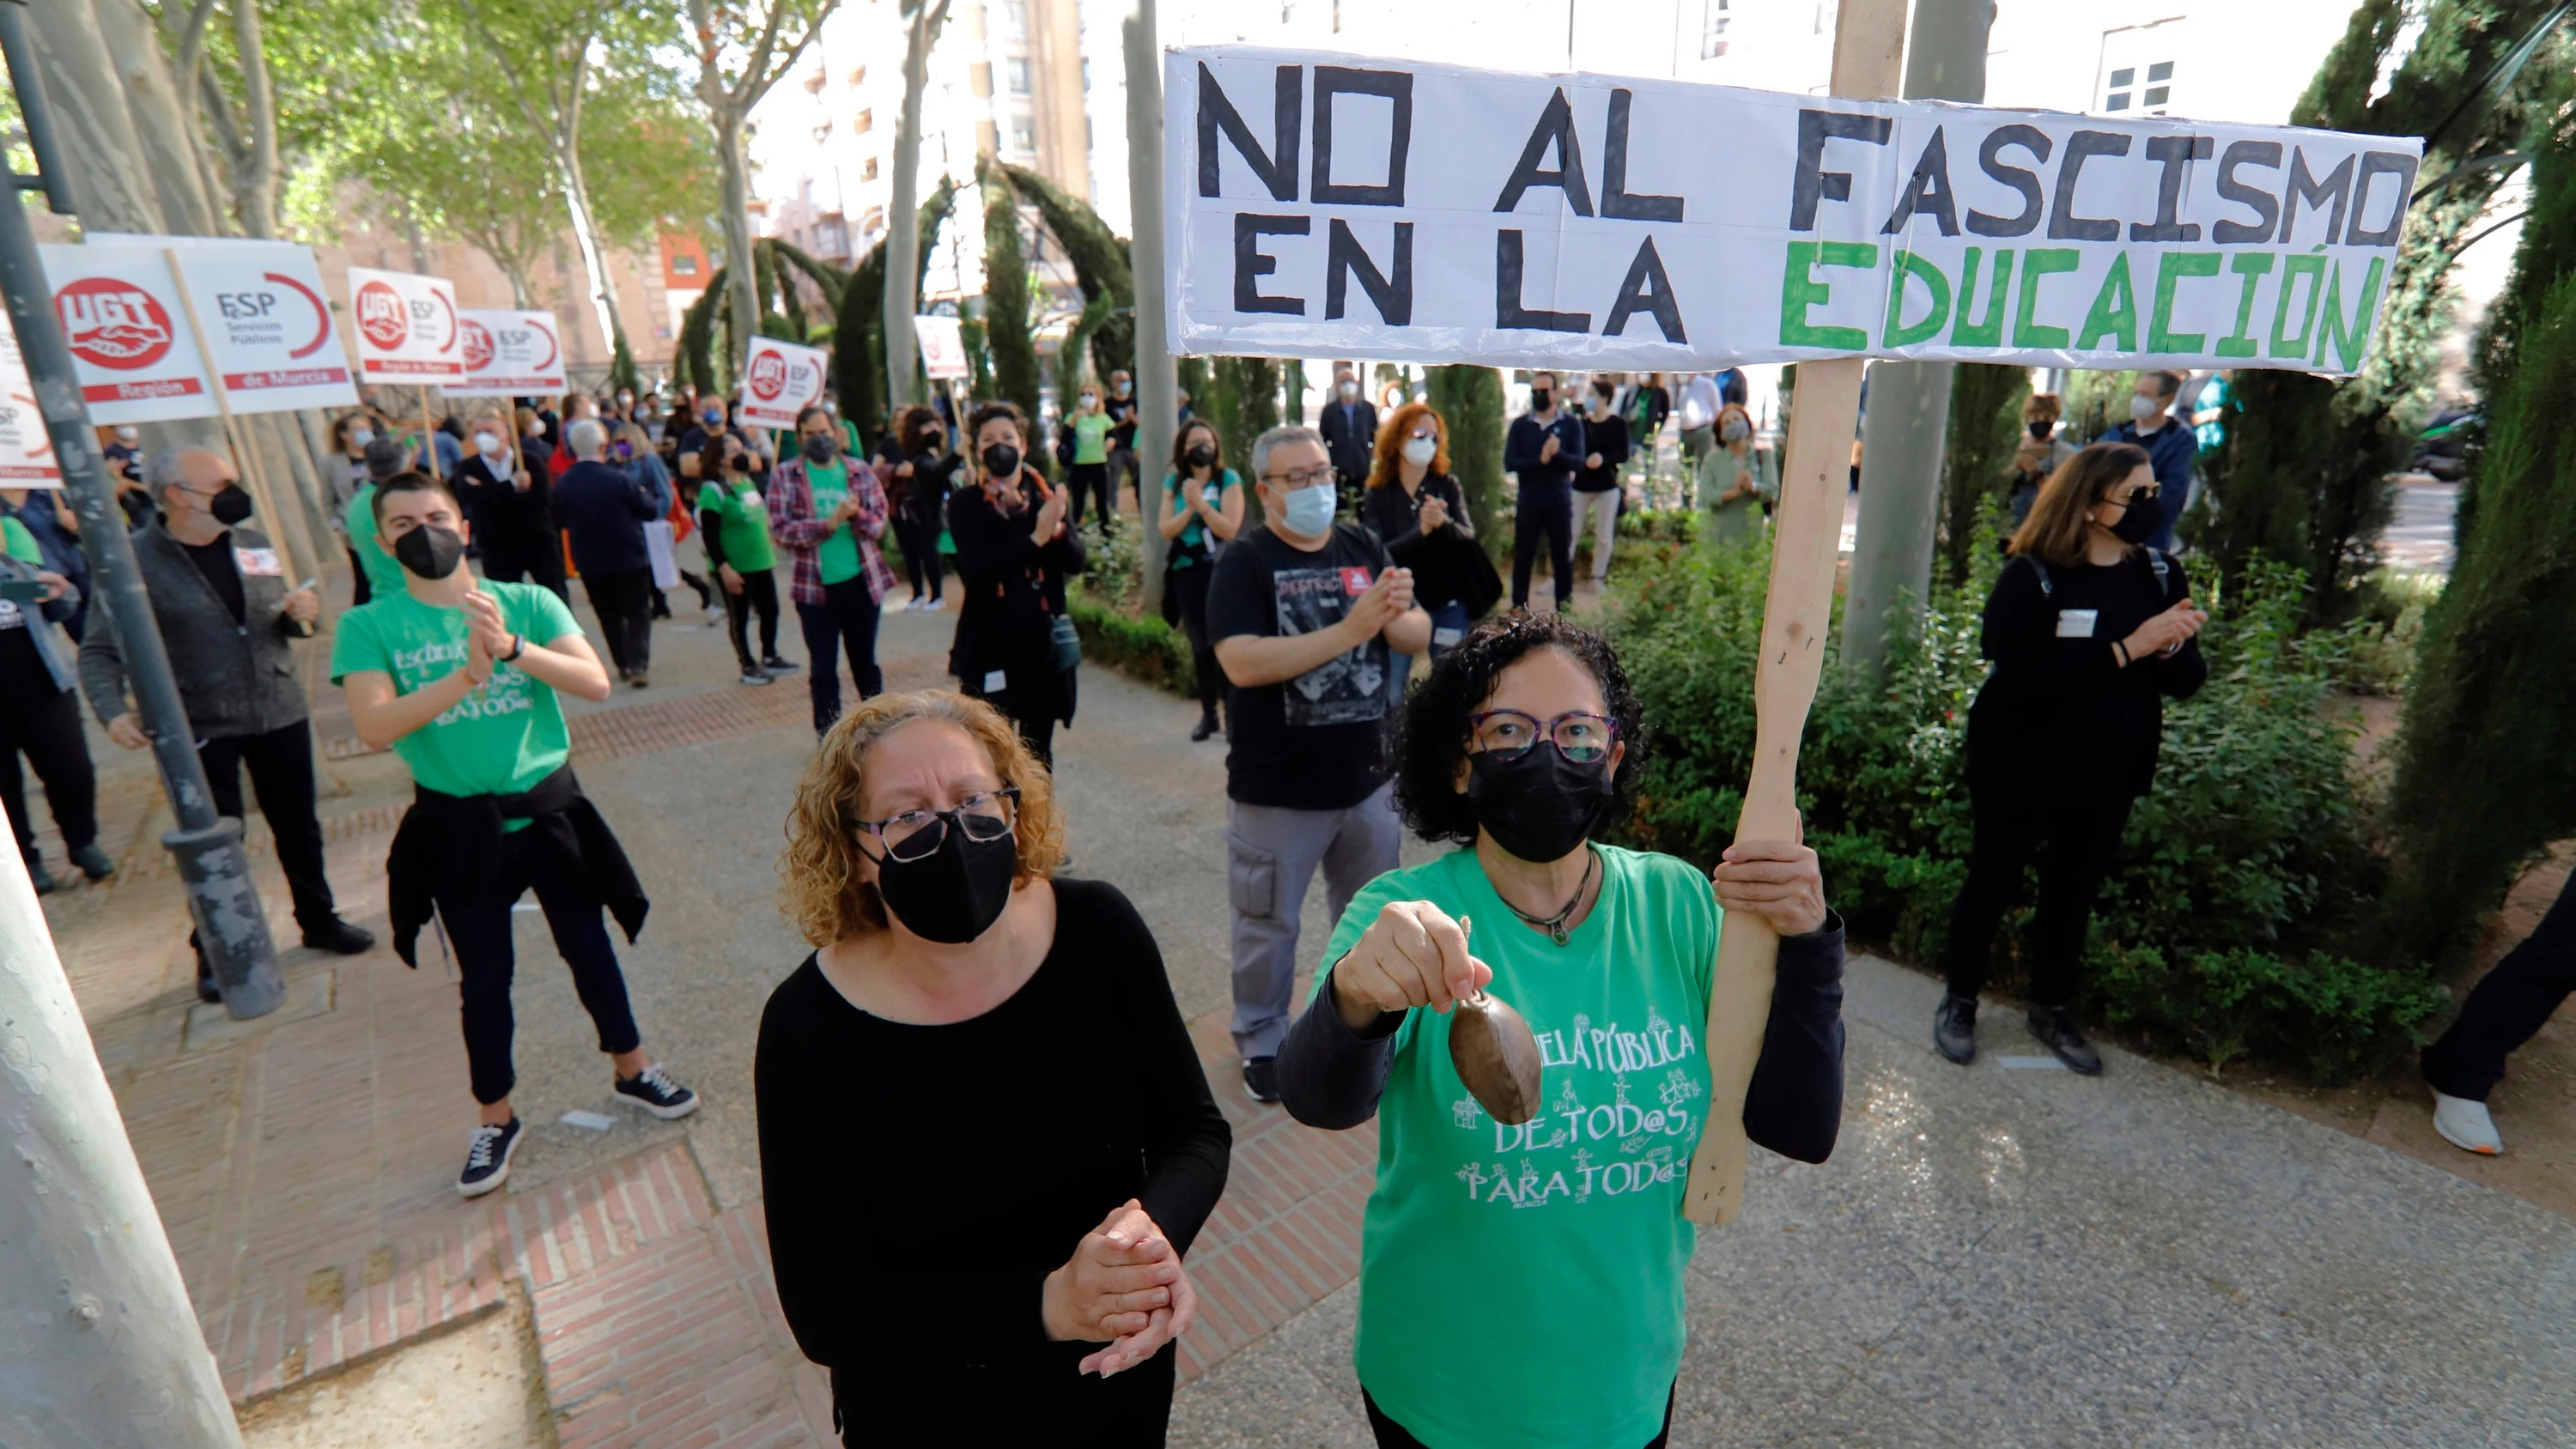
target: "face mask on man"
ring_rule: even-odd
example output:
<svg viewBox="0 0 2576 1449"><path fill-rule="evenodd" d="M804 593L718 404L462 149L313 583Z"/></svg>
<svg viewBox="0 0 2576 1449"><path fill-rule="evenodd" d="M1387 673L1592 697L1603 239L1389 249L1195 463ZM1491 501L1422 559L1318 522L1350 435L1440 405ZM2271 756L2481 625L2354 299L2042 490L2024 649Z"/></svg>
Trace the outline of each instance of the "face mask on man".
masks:
<svg viewBox="0 0 2576 1449"><path fill-rule="evenodd" d="M139 429L131 425L125 425L115 428L115 435L120 442L130 445L139 440Z"/></svg>
<svg viewBox="0 0 2576 1449"><path fill-rule="evenodd" d="M1114 384L1113 390L1116 396L1123 398L1127 397L1131 391L1131 384L1125 380L1120 380Z"/></svg>
<svg viewBox="0 0 2576 1449"><path fill-rule="evenodd" d="M2142 423L2159 416L2166 411L2166 403L2147 395L2133 393L2130 402L2130 412L2133 420Z"/></svg>
<svg viewBox="0 0 2576 1449"><path fill-rule="evenodd" d="M1611 801L1611 777L1606 759L1586 764L1568 759L1552 740L1543 740L1517 757L1506 759L1487 751L1471 754L1467 793L1477 821L1501 849L1518 859L1536 864L1561 860L1581 847Z"/></svg>
<svg viewBox="0 0 2576 1449"><path fill-rule="evenodd" d="M973 841L955 821L949 821L940 845L926 856L902 861L890 856L877 860L879 894L888 912L915 936L945 945L974 941L995 924L1007 905L1016 871L1016 836L1007 832L991 840Z"/></svg>
<svg viewBox="0 0 2576 1449"><path fill-rule="evenodd" d="M461 563L465 553L465 541L456 531L438 525L421 525L394 539L391 551L397 562L410 573L428 580L441 580L453 573Z"/></svg>
<svg viewBox="0 0 2576 1449"><path fill-rule="evenodd" d="M1288 491L1283 501L1284 527L1293 534L1309 537L1329 532L1335 512L1336 490L1334 483L1324 482Z"/></svg>
<svg viewBox="0 0 2576 1449"><path fill-rule="evenodd" d="M1404 459L1418 466L1428 467L1437 456L1438 444L1436 438L1416 437L1407 440L1401 449Z"/></svg>
<svg viewBox="0 0 2576 1449"><path fill-rule="evenodd" d="M1545 414L1552 407L1554 399L1552 391L1544 388L1533 388L1530 394L1532 411Z"/></svg>
<svg viewBox="0 0 2576 1449"><path fill-rule="evenodd" d="M803 456L809 463L816 465L828 465L837 456L838 450L833 439L824 434L807 434L803 438L800 444Z"/></svg>
<svg viewBox="0 0 2576 1449"><path fill-rule="evenodd" d="M1337 390L1340 397L1346 401L1356 399L1358 392L1358 388L1355 382L1346 380L1339 383Z"/></svg>
<svg viewBox="0 0 2576 1449"><path fill-rule="evenodd" d="M710 409L701 414L701 420L704 426L711 431L723 427L724 416L721 410Z"/></svg>
<svg viewBox="0 0 2576 1449"><path fill-rule="evenodd" d="M2053 431L2053 424L2046 420L2034 420L2026 424L2029 434L2035 440L2046 440Z"/></svg>
<svg viewBox="0 0 2576 1449"><path fill-rule="evenodd" d="M507 451L506 440L496 433L488 430L480 430L473 435L478 453L486 457L496 457Z"/></svg>

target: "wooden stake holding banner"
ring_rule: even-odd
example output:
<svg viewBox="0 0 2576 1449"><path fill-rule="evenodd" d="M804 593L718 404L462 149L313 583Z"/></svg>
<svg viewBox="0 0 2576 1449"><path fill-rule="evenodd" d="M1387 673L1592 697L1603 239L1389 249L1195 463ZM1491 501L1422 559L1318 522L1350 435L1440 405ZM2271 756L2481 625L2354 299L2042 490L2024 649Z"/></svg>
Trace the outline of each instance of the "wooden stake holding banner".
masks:
<svg viewBox="0 0 2576 1449"><path fill-rule="evenodd" d="M1753 765L1735 835L1738 840L1793 840L1799 837L1794 778L1804 724L1817 687L1830 624L1844 499L1866 358L1840 358L1800 363L1775 519L1773 552L1755 686L1757 734ZM1764 1036L1776 968L1778 938L1766 921L1745 911L1725 914L1703 1043L1710 1074L1710 1103L1690 1168L1682 1212L1695 1224L1731 1223L1742 1210L1748 1147L1741 1114ZM1829 93L1852 99L1893 98L1900 88L1906 0L1841 0Z"/></svg>
<svg viewBox="0 0 2576 1449"><path fill-rule="evenodd" d="M263 468L251 465L259 461L233 411L221 366L216 363L198 314L194 297L186 284L176 248L164 248L173 282L200 357L206 359L206 375L236 471L252 494L261 518L267 522L270 541L284 563L290 591L304 578L320 576L317 560L296 558L287 540L284 515L277 507Z"/></svg>

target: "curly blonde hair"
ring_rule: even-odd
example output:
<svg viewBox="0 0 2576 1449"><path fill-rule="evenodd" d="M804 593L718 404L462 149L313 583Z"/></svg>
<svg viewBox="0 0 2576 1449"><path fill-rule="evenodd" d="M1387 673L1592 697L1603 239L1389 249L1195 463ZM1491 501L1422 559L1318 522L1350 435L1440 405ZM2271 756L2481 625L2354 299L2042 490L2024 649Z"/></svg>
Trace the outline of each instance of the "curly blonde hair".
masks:
<svg viewBox="0 0 2576 1449"><path fill-rule="evenodd" d="M894 730L918 720L939 720L960 728L982 745L1004 785L1018 787L1015 888L1051 871L1063 858L1062 824L1053 803L1051 777L1026 746L1009 720L987 703L946 689L880 695L861 703L832 727L803 773L786 824L787 845L780 859L781 907L810 945L820 946L887 927L887 915L876 888L858 878L860 826L865 795L865 761L872 748Z"/></svg>

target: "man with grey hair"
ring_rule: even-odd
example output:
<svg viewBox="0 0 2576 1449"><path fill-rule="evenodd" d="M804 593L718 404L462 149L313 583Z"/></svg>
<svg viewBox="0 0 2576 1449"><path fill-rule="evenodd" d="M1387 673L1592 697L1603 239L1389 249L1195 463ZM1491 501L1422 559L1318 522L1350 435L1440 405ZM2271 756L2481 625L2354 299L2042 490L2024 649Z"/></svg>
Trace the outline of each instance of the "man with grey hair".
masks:
<svg viewBox="0 0 2576 1449"><path fill-rule="evenodd" d="M634 688L648 684L652 590L650 560L643 524L661 516L652 497L634 478L603 460L608 432L595 417L584 417L569 423L563 434L574 461L555 484L551 505L554 518L569 542L573 560L602 631L615 669Z"/></svg>
<svg viewBox="0 0 2576 1449"><path fill-rule="evenodd" d="M1276 1055L1287 1028L1303 900L1319 866L1325 875L1330 916L1337 918L1363 884L1397 865L1401 831L1384 774L1390 652L1423 653L1432 633L1428 614L1414 603L1411 571L1393 566L1377 536L1355 523L1336 523L1336 469L1322 437L1311 428L1285 425L1260 435L1250 453L1264 523L1244 530L1218 558L1208 590L1207 633L1228 683L1228 875L1232 922L1233 1037L1242 1058L1246 1089L1257 1102L1277 1101Z"/></svg>
<svg viewBox="0 0 2576 1449"><path fill-rule="evenodd" d="M163 517L133 534L133 550L219 815L244 818L240 777L246 767L286 878L304 946L341 954L361 953L374 944L371 934L340 919L324 869L324 837L318 822L307 699L292 657L291 640L312 637L320 606L312 587L290 588L280 553L266 536L245 524L254 507L228 459L209 450L167 449L148 458L144 474ZM114 743L139 751L151 743L128 699L126 673L113 629L102 610L93 612L78 658L82 688ZM197 980L201 1000L219 1000L209 963L200 949Z"/></svg>

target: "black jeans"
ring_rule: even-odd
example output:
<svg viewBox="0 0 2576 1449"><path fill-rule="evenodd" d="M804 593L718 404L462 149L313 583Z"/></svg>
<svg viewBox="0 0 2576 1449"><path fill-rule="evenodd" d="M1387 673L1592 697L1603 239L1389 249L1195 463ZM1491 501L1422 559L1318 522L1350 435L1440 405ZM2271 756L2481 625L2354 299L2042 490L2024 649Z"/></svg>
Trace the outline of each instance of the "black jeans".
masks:
<svg viewBox="0 0 2576 1449"><path fill-rule="evenodd" d="M1363 1405L1379 1449L1427 1449L1414 1435L1386 1415L1363 1386ZM1666 1449L1670 1436L1674 1391L1668 1388L1667 1406L1663 1428L1641 1449Z"/></svg>
<svg viewBox="0 0 2576 1449"><path fill-rule="evenodd" d="M1943 962L1951 993L1973 998L1987 981L1994 939L2005 913L2019 899L2023 870L2038 856L2039 890L2032 934L2028 1000L2036 1006L2071 1006L2075 1003L2078 971L2095 899L2111 864L2134 800L2050 801L1970 787L1974 830L1968 877L1954 904Z"/></svg>
<svg viewBox="0 0 2576 1449"><path fill-rule="evenodd" d="M776 657L779 610L774 569L745 571L737 569L743 585L741 594L726 591L724 595L731 641L744 674L755 673L759 660ZM761 652L757 657L749 649L749 624L754 614L758 617Z"/></svg>
<svg viewBox="0 0 2576 1449"><path fill-rule="evenodd" d="M1553 573L1556 612L1563 613L1572 608L1574 581L1572 501L1561 489L1555 495L1524 498L1516 511L1512 588L1513 607L1525 607L1529 597L1533 564L1542 534L1548 539Z"/></svg>
<svg viewBox="0 0 2576 1449"><path fill-rule="evenodd" d="M501 885L494 898L451 911L443 904L439 912L461 976L462 1019L473 1093L478 1102L489 1105L507 1098L516 1083L511 1051L515 1025L510 996L515 961L511 909L522 892L533 888L561 954L572 970L578 995L598 1030L600 1050L609 1053L632 1051L641 1044L624 982L605 923L603 906L589 886L546 850L528 848L529 830L504 834Z"/></svg>
<svg viewBox="0 0 2576 1449"><path fill-rule="evenodd" d="M845 651L861 701L883 692L883 679L875 658L880 606L870 595L867 579L863 575L825 586L825 600L820 604L796 603L808 655L807 667L815 728L819 737L840 717L839 656Z"/></svg>
<svg viewBox="0 0 2576 1449"><path fill-rule="evenodd" d="M2503 958L2471 991L2456 1022L2421 1055L2421 1069L2428 1084L2446 1095L2484 1102L2505 1073L2506 1059L2538 1031L2576 987L2576 877L2572 878L2534 931Z"/></svg>
<svg viewBox="0 0 2576 1449"><path fill-rule="evenodd" d="M1078 526L1084 514L1086 492L1097 499L1100 512L1099 525L1104 534L1113 532L1117 499L1113 480L1107 462L1097 463L1075 463L1068 466L1067 485L1069 492L1067 518L1069 523Z"/></svg>
<svg viewBox="0 0 2576 1449"><path fill-rule="evenodd" d="M33 678L12 679L0 688L0 801L23 857L34 860L37 834L28 814L18 756L23 752L43 786L52 815L68 850L76 850L96 842L95 777L82 729L77 698L73 691L56 692L39 664Z"/></svg>
<svg viewBox="0 0 2576 1449"><path fill-rule="evenodd" d="M1165 590L1174 597L1182 626L1191 647L1198 698L1206 715L1214 716L1226 682L1208 636L1206 614L1212 567L1205 559L1186 567L1166 570Z"/></svg>
<svg viewBox="0 0 2576 1449"><path fill-rule="evenodd" d="M583 573L585 589L601 627L613 664L621 676L650 669L650 607L653 593L649 567L631 569Z"/></svg>
<svg viewBox="0 0 2576 1449"><path fill-rule="evenodd" d="M1005 687L997 691L986 691L981 677L961 681L961 691L971 697L983 699L1012 721L1021 738L1040 763L1052 769L1052 733L1063 710L1064 679L1047 661L1034 660L1004 670Z"/></svg>
<svg viewBox="0 0 2576 1449"><path fill-rule="evenodd" d="M299 721L267 733L205 740L197 749L218 814L244 820L241 774L246 766L261 811L273 835L275 855L288 881L297 923L306 933L326 927L336 916L334 900L324 870L324 836L316 815L316 789L309 722Z"/></svg>
<svg viewBox="0 0 2576 1449"><path fill-rule="evenodd" d="M898 513L892 521L899 547L904 556L909 584L914 596L940 599L943 589L943 561L937 547L942 527L935 521L917 519Z"/></svg>

